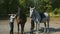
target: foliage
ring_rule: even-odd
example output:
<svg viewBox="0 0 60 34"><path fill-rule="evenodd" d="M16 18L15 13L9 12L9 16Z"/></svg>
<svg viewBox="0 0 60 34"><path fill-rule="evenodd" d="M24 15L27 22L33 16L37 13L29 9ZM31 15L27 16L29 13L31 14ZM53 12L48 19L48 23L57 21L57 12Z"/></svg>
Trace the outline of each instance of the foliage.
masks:
<svg viewBox="0 0 60 34"><path fill-rule="evenodd" d="M4 14L15 13L17 12L18 5L22 6L23 10L26 14L29 14L29 8L31 5L36 7L36 11L37 10L41 12L43 12L46 7L47 7L46 11L48 12L52 12L55 13L60 14L60 0L0 0L0 16L2 14L6 15Z"/></svg>

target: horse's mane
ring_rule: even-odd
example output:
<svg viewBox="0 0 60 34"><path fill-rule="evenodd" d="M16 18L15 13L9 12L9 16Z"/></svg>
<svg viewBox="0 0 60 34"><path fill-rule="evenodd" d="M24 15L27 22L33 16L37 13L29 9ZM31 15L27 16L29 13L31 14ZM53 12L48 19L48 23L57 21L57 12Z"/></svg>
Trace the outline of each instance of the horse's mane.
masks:
<svg viewBox="0 0 60 34"><path fill-rule="evenodd" d="M17 8L19 9L17 13L16 14L16 19L19 15L19 18L24 19L27 17L25 11L24 12L23 8L19 8L21 9Z"/></svg>
<svg viewBox="0 0 60 34"><path fill-rule="evenodd" d="M24 11L20 9L20 13L19 14L17 13L15 18L16 18L17 23L24 22L26 21L27 17Z"/></svg>

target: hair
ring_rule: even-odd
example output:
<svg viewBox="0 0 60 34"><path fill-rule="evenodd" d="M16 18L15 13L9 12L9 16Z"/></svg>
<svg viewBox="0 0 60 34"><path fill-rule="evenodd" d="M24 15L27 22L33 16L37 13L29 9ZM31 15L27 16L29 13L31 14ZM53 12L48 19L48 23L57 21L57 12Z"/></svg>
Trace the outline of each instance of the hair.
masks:
<svg viewBox="0 0 60 34"><path fill-rule="evenodd" d="M47 10L48 7L45 7L44 10Z"/></svg>
<svg viewBox="0 0 60 34"><path fill-rule="evenodd" d="M29 6L32 8L35 6L33 5Z"/></svg>
<svg viewBox="0 0 60 34"><path fill-rule="evenodd" d="M20 7L20 5L17 6Z"/></svg>

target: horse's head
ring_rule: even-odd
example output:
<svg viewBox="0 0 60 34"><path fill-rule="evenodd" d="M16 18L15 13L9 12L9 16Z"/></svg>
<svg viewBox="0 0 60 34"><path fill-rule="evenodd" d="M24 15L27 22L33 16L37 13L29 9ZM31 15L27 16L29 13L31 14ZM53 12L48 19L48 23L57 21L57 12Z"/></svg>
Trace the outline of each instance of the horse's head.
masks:
<svg viewBox="0 0 60 34"><path fill-rule="evenodd" d="M33 7L30 7L30 18L32 15L33 11L35 8L36 7L31 8Z"/></svg>

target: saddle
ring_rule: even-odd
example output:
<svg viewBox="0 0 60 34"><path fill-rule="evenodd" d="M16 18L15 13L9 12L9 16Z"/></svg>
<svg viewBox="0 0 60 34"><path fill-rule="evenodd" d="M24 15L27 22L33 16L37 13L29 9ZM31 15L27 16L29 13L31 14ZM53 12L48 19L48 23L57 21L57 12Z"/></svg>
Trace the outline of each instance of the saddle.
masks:
<svg viewBox="0 0 60 34"><path fill-rule="evenodd" d="M39 12L41 19L40 23L43 19L44 17L45 19L45 17L44 13Z"/></svg>

